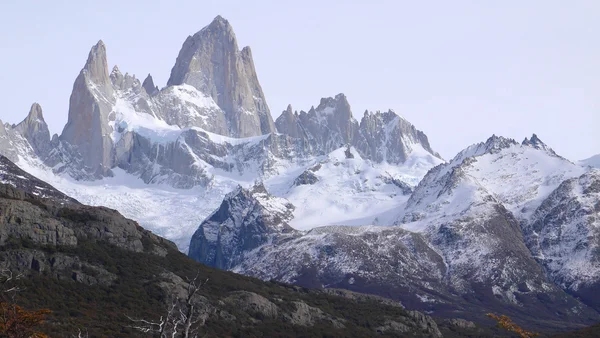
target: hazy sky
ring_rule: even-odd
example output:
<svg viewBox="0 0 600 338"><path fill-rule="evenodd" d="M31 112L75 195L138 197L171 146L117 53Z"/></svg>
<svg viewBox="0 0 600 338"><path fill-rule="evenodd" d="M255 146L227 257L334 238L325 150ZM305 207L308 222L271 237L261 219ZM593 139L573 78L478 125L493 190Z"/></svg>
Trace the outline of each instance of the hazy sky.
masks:
<svg viewBox="0 0 600 338"><path fill-rule="evenodd" d="M561 155L573 160L583 159L600 152L600 1L475 1L326 1L151 1L27 1L2 1L0 8L1 120L14 123L23 120L32 102L40 102L52 133L60 133L67 119L69 96L75 79L86 60L90 47L102 38L107 47L109 67L117 64L123 73L135 74L142 80L150 72L159 87L164 87L184 39L204 27L219 13L233 25L240 47L251 45L258 75L274 118L290 103L297 110L307 110L323 97L345 92L357 118L361 118L364 110L394 110L428 134L432 147L448 159L468 145L485 140L494 133L520 140L534 132Z"/></svg>

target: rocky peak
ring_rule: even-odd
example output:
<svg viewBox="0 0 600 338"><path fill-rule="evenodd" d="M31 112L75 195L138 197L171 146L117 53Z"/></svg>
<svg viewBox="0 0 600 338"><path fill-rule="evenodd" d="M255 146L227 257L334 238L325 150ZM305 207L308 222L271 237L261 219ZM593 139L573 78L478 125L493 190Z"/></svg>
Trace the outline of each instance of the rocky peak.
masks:
<svg viewBox="0 0 600 338"><path fill-rule="evenodd" d="M486 152L493 153L499 152L501 150L517 144L518 143L514 140L509 138L507 138L493 134L487 141L486 139L485 146Z"/></svg>
<svg viewBox="0 0 600 338"><path fill-rule="evenodd" d="M452 166L460 165L465 159L472 157L480 156L487 153L492 153L492 154L500 152L501 150L518 144L514 139L507 138L493 134L493 135L484 142L477 143L470 146L460 152L450 161L449 165Z"/></svg>
<svg viewBox="0 0 600 338"><path fill-rule="evenodd" d="M110 74L110 78L113 85L117 88L121 88L123 87L124 77L116 64Z"/></svg>
<svg viewBox="0 0 600 338"><path fill-rule="evenodd" d="M235 35L232 27L228 20L227 20L220 15L217 15L209 25L202 29L203 30L211 31L216 34L231 35L235 41Z"/></svg>
<svg viewBox="0 0 600 338"><path fill-rule="evenodd" d="M225 113L230 137L242 137L255 136L275 132L275 127L255 71L251 50L247 47L240 51L232 28L228 21L217 15L213 22L192 36L188 37L184 43L173 68L168 82L168 86L187 84L192 86L212 98Z"/></svg>
<svg viewBox="0 0 600 338"><path fill-rule="evenodd" d="M37 103L33 103L27 116L22 122L15 126L15 128L21 135L27 139L37 155L43 158L50 149L50 135L48 127L44 119L41 106Z"/></svg>
<svg viewBox="0 0 600 338"><path fill-rule="evenodd" d="M385 112L377 111L374 113L367 110L364 113L360 123L360 124L362 128L364 124L371 123L375 120L379 120L382 124L387 124L391 122L395 119L399 117L393 110L389 109L389 110Z"/></svg>
<svg viewBox="0 0 600 338"><path fill-rule="evenodd" d="M223 269L230 269L237 265L243 258L244 253L255 249L267 243L277 240L282 236L292 235L297 232L286 223L292 218L293 205L283 199L274 197L269 194L263 184L259 183L250 189L246 189L239 186L227 195L217 210L203 222L193 236L190 243L189 256L207 265Z"/></svg>
<svg viewBox="0 0 600 338"><path fill-rule="evenodd" d="M148 74L148 75L144 81L143 80L142 86L148 95L152 96L153 95L157 93L158 93L159 89L158 88L154 83L151 74Z"/></svg>
<svg viewBox="0 0 600 338"><path fill-rule="evenodd" d="M365 112L359 126L358 133L353 142L356 148L365 156L378 162L385 161L392 163L404 163L407 159L415 147L419 146L436 158L441 160L441 156L431 148L427 136L413 125L390 109L384 112L378 111L374 113L366 111ZM432 164L439 161L435 159L429 159Z"/></svg>
<svg viewBox="0 0 600 338"><path fill-rule="evenodd" d="M320 102L317 108L316 107L316 112L322 112L327 111L331 109L334 114L339 117L340 120L345 120L349 121L352 117L351 107L346 97L343 93L338 93L334 98L330 97L326 98L321 98Z"/></svg>
<svg viewBox="0 0 600 338"><path fill-rule="evenodd" d="M106 51L104 42L100 41L91 48L87 61L74 84L70 99L68 120L60 137L61 141L67 141L81 156L86 169L99 178L110 174L114 159L113 152L113 143L110 137L113 128L109 125L109 115L112 111L116 100L112 81L119 78L120 70L113 68L113 79L109 75Z"/></svg>
<svg viewBox="0 0 600 338"><path fill-rule="evenodd" d="M296 138L300 138L302 134L300 127L298 123L298 118L297 114L294 114L293 110L291 105L288 105L287 109L283 111L281 115L276 119L275 124L276 128L278 132Z"/></svg>
<svg viewBox="0 0 600 338"><path fill-rule="evenodd" d="M531 137L530 139L526 138L523 140L522 145L532 147L536 149L545 151L553 155L557 154L548 146L534 133Z"/></svg>
<svg viewBox="0 0 600 338"><path fill-rule="evenodd" d="M107 60L106 49L105 45L102 40L99 40L97 44L92 47L89 53L88 58L84 66L82 71L87 73L88 79L98 85L107 85L111 83L110 78L108 71L108 65Z"/></svg>
<svg viewBox="0 0 600 338"><path fill-rule="evenodd" d="M353 119L350 105L346 97L342 92L334 97L322 98L319 104L316 108L311 108L308 114L308 119L311 119L313 124L317 124L312 129L320 129L328 135L330 130L338 134L339 139L334 146L338 146L341 144L346 144L351 142L354 132L357 127L357 122Z"/></svg>

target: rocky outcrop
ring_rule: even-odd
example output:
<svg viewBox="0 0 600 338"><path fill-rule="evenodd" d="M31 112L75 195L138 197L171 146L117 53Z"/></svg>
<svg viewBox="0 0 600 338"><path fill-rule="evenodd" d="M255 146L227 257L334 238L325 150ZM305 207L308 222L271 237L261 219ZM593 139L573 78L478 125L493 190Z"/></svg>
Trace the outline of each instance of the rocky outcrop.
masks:
<svg viewBox="0 0 600 338"><path fill-rule="evenodd" d="M240 51L232 28L228 21L218 15L210 25L186 39L178 56L168 81L168 86L187 84L210 96L225 113L229 135L233 137L247 137L271 133L276 130L255 71L250 48L246 47Z"/></svg>
<svg viewBox="0 0 600 338"><path fill-rule="evenodd" d="M236 266L242 261L245 254L265 244L278 240L278 236L294 236L297 232L286 223L292 218L293 206L284 200L269 195L263 185L258 185L249 190L239 187L227 195L218 209L202 223L194 235L190 243L189 256L194 259L205 264L222 269L231 269Z"/></svg>
<svg viewBox="0 0 600 338"><path fill-rule="evenodd" d="M441 338L442 334L439 329L435 321L430 317L419 312L413 311L409 311L409 318L389 319L385 321L384 325L376 328L376 331L380 333L384 333L407 334L415 331L429 337ZM416 324L416 328L412 325Z"/></svg>
<svg viewBox="0 0 600 338"><path fill-rule="evenodd" d="M266 298L255 293L244 291L238 291L233 293L223 301L231 304L235 307L243 311L269 319L277 319L279 316L279 310L277 306Z"/></svg>
<svg viewBox="0 0 600 338"><path fill-rule="evenodd" d="M339 319L327 314L320 309L308 305L304 302L300 301L293 302L295 310L290 313L287 317L291 323L297 325L310 327L320 322L327 322L327 324L332 326L336 328L343 328L345 327L343 319Z"/></svg>
<svg viewBox="0 0 600 338"><path fill-rule="evenodd" d="M317 176L311 171L310 170L306 170L299 176L295 179L293 184L296 186L305 185L311 185L317 183L319 180Z"/></svg>
<svg viewBox="0 0 600 338"><path fill-rule="evenodd" d="M152 77L149 73L148 75L144 81L143 80L142 86L148 95L152 96L158 93L159 92L159 88L156 86L155 85Z"/></svg>

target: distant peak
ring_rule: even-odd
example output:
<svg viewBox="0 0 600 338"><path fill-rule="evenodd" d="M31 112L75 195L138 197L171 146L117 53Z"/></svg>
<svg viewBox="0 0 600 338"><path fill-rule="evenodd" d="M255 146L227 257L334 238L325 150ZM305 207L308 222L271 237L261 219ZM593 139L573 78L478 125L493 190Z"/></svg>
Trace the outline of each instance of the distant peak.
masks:
<svg viewBox="0 0 600 338"><path fill-rule="evenodd" d="M147 93L147 94L151 96L158 92L158 88L154 83L151 74L148 74L145 80L143 81L142 86Z"/></svg>
<svg viewBox="0 0 600 338"><path fill-rule="evenodd" d="M547 145L534 133L535 134L532 134L531 138L525 138L522 143L523 146L528 146L539 150L543 150L548 152L553 155L557 154Z"/></svg>
<svg viewBox="0 0 600 338"><path fill-rule="evenodd" d="M227 20L220 15L217 15L213 20L211 23L212 24L228 24L228 20Z"/></svg>
<svg viewBox="0 0 600 338"><path fill-rule="evenodd" d="M526 138L524 140L522 143L524 145L545 145L538 136L534 133L533 133L530 139Z"/></svg>
<svg viewBox="0 0 600 338"><path fill-rule="evenodd" d="M514 140L509 138L507 138L493 134L490 138L487 139L485 143L487 151L491 152L505 148L510 147L511 145L515 145L518 143Z"/></svg>
<svg viewBox="0 0 600 338"><path fill-rule="evenodd" d="M44 121L43 115L42 112L42 107L36 102L34 102L31 107L29 112L28 117L29 119L33 119L37 120Z"/></svg>
<svg viewBox="0 0 600 338"><path fill-rule="evenodd" d="M92 65L99 60L103 59L106 60L106 47L103 41L99 40L91 49L88 55L88 58L86 62L86 68L91 65Z"/></svg>
<svg viewBox="0 0 600 338"><path fill-rule="evenodd" d="M90 51L85 65L83 69L87 72L91 80L97 83L101 84L105 84L109 83L109 79L107 57L105 43L101 40L99 40L98 43L93 46Z"/></svg>
<svg viewBox="0 0 600 338"><path fill-rule="evenodd" d="M349 106L349 104L346 97L343 93L338 93L340 94L335 95L335 97L327 97L321 98L319 105L316 109L319 110L323 109L326 107L333 107L342 105L346 105Z"/></svg>
<svg viewBox="0 0 600 338"><path fill-rule="evenodd" d="M286 112L291 114L292 112L293 114L293 110L291 104L288 104L287 109L286 107Z"/></svg>
<svg viewBox="0 0 600 338"><path fill-rule="evenodd" d="M122 74L120 70L117 65L115 65L112 70L111 72L111 76L113 74Z"/></svg>
<svg viewBox="0 0 600 338"><path fill-rule="evenodd" d="M214 31L231 32L232 34L233 30L232 27L228 20L219 15L217 15L209 25L205 27L196 34L206 31Z"/></svg>

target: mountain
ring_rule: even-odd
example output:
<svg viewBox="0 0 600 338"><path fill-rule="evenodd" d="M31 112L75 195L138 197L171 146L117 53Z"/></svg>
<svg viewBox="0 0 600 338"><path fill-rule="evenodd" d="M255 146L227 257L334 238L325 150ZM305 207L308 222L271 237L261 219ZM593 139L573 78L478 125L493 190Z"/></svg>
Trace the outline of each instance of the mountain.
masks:
<svg viewBox="0 0 600 338"><path fill-rule="evenodd" d="M398 304L436 316L486 323L485 312L509 314L518 322L537 330L576 328L599 321L596 260L598 207L597 171L559 156L535 134L521 142L497 136L466 148L446 163L432 147L426 134L392 110L367 112L355 119L349 99L343 94L321 98L317 106L297 113L291 105L273 122L248 46L240 50L230 23L220 16L183 42L166 87L159 88L149 73L143 81L109 63L107 48L101 40L93 46L73 86L66 125L60 135L50 135L39 104L33 104L24 120L17 124L0 124L1 181L5 183L2 237L11 256L4 260L17 267L37 270L41 283L76 295L71 279L90 286L88 298L97 302L120 290L104 322L126 322L114 312L124 308L157 315L148 304L165 304L160 283L175 284L198 268L223 284L204 295L219 332L248 336L283 320L284 331L306 334L295 322L324 328L318 334L331 334L331 327L369 334L392 330L415 333L437 336L433 323L422 314L397 312ZM312 291L295 288L203 268L182 257L177 248L206 265L264 279L318 288ZM340 291L335 287L392 298L390 307L374 310L383 300ZM369 305L358 305L328 298L333 293L349 298L371 299ZM231 332L230 315L240 319L249 331ZM261 308L257 316L244 315L242 310ZM114 336L118 326L112 326L101 334ZM144 229L109 208L113 208L142 225ZM241 290L233 286L249 280ZM230 294L232 290L252 292ZM69 308L64 302L55 308Z"/></svg>
<svg viewBox="0 0 600 338"><path fill-rule="evenodd" d="M201 224L190 245L190 257L214 266L206 257L220 253L229 255L221 258L233 263L219 267L267 280L273 279L313 287L333 287L377 294L399 300L407 307L427 311L440 316L458 316L479 322L491 310L511 315L533 329L575 327L599 320L593 297L583 297L564 286L554 275L573 273L569 277L590 286L589 293L595 287L586 272L593 277L598 275L583 264L593 257L596 238L594 231L594 204L599 194L591 188L595 174L559 156L534 135L521 143L494 135L486 141L467 148L450 161L431 169L405 201L396 205L396 226L367 226L359 227L337 226L320 227L304 232L285 232L285 224L294 224L266 206L262 212L281 222L266 224L258 217L241 219L231 227L221 221L248 210L248 204L261 204L265 197L251 199L252 191L239 190L224 200L217 219L214 215ZM573 215L571 228L583 227L578 238L568 235L559 245L545 245L545 250L565 250L553 254L544 265L532 244L531 233L542 235L539 229L528 230L530 226L548 227L548 222L535 221L544 215L541 210L553 210L548 204L553 200L559 213L566 209ZM553 197L571 180L581 180L588 195L585 204L567 203L574 208L564 208L567 202ZM248 228L269 230L268 240L251 241L261 233L241 231ZM223 214L223 205L229 205L242 194L247 204L243 203ZM557 244L556 231L549 228L543 232ZM226 241L223 231L235 233L236 242ZM563 217L555 216L557 228L565 228ZM245 243L243 248L235 243ZM324 213L329 209L323 204Z"/></svg>
<svg viewBox="0 0 600 338"><path fill-rule="evenodd" d="M323 225L343 223L361 225L388 222L391 209L408 198L406 192L413 188L428 170L443 161L431 147L425 134L395 113L367 113L360 124L354 119L349 102L343 94L321 99L319 105L307 113L301 112L291 126L304 132L300 134L289 131L283 122L289 111L273 122L265 97L260 86L249 47L239 50L232 26L223 17L216 17L209 25L186 39L176 59L167 86L159 90L149 73L142 83L136 76L121 72L118 66L109 67L108 48L101 40L92 47L87 59L75 81L71 95L67 122L61 134L50 137L39 106L34 104L27 118L17 126L5 124L0 132L7 135L0 139L0 152L34 175L50 183L83 203L111 207L138 221L145 227L176 242L182 251L187 251L190 239L197 227L219 204L225 196L239 185L248 187L261 180L269 190L297 205L292 227L305 229L316 226L313 218L320 203L308 196L318 190L323 196L323 201L335 211ZM310 186L294 183L300 175L314 173L319 182ZM347 196L344 200L337 200L329 191L345 191ZM345 159L345 148L354 159ZM311 203L299 203L308 199Z"/></svg>
<svg viewBox="0 0 600 338"><path fill-rule="evenodd" d="M273 133L275 128L270 112L256 74L250 47L244 47L240 52L231 24L221 16L217 16L212 23L197 33L187 38L178 56L167 84L169 86L187 84L210 96L225 113L227 124L221 127L228 129L228 136L237 137L247 137Z"/></svg>
<svg viewBox="0 0 600 338"><path fill-rule="evenodd" d="M443 332L469 334L486 332L471 323L457 319L449 322L434 319L422 313L406 310L396 302L377 297L340 290L311 290L273 282L266 282L206 267L191 260L177 250L173 243L153 234L111 209L86 206L66 196L47 184L25 173L6 158L0 157L2 181L0 185L0 207L2 211L0 231L0 266L4 269L23 274L19 281L21 288L14 301L29 309L47 308L53 311L40 329L51 336L77 335L77 331L90 336L132 337L149 335L134 329L133 319L158 320L177 297L187 297L188 277L198 276L206 281L190 301L199 310L199 331L206 336L256 335L281 336L295 335L366 336L370 335L441 337Z"/></svg>
<svg viewBox="0 0 600 338"><path fill-rule="evenodd" d="M360 124L354 119L349 102L344 94L339 94L332 98L322 98L317 108L312 107L308 112L292 112L291 105L279 116L275 123L279 132L297 138L303 139L306 143L313 144L323 152L328 153L344 145L353 145L363 157L378 163L383 162L398 164L404 164L412 152L419 152L441 159L438 153L431 149L427 136L401 117L391 110L385 113L377 112L365 112Z"/></svg>
<svg viewBox="0 0 600 338"><path fill-rule="evenodd" d="M597 168L600 168L600 154L596 155L595 155L587 159L580 161L581 164Z"/></svg>
<svg viewBox="0 0 600 338"><path fill-rule="evenodd" d="M535 257L542 263L552 280L558 285L597 310L600 310L600 299L598 292L600 285L600 266L598 262L598 248L600 244L600 234L598 230L600 223L600 170L594 169L579 176L568 179L561 183L535 211L531 220L524 229L525 237L527 243Z"/></svg>

